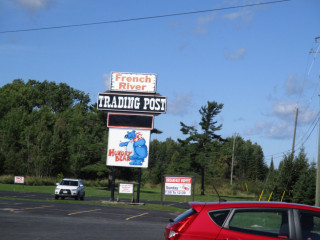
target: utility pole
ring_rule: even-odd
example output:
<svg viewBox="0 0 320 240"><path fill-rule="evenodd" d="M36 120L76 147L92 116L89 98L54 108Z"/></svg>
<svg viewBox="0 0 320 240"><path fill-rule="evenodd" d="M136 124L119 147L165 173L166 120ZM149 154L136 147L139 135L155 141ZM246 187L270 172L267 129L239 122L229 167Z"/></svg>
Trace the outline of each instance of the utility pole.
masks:
<svg viewBox="0 0 320 240"><path fill-rule="evenodd" d="M234 156L235 146L236 134L234 134L233 137L233 143L232 158L231 170L230 185L234 184L233 183L233 170L234 160Z"/></svg>
<svg viewBox="0 0 320 240"><path fill-rule="evenodd" d="M320 205L320 121L318 118L319 124L319 131L318 135L319 133L318 140L318 155L317 166L317 170L316 187L316 191L315 202L315 206L319 207Z"/></svg>
<svg viewBox="0 0 320 240"><path fill-rule="evenodd" d="M295 124L294 131L293 141L292 150L292 160L294 159L295 145L296 131L297 126L298 112L298 107L296 110Z"/></svg>
<svg viewBox="0 0 320 240"><path fill-rule="evenodd" d="M320 121L318 118L319 124L318 147L318 151L317 168L316 186L315 206L320 207ZM318 49L319 51L320 44L317 50L318 51L310 51L313 53L317 54L319 53ZM319 36L315 38L316 43L320 38L320 36ZM320 79L320 76L319 77Z"/></svg>

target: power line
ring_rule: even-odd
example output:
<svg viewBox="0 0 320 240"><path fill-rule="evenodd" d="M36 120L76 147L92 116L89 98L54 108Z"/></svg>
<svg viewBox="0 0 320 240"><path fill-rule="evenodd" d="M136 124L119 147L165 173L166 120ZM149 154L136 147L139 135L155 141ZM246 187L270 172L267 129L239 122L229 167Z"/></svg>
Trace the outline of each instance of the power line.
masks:
<svg viewBox="0 0 320 240"><path fill-rule="evenodd" d="M47 27L35 28L26 29L12 30L0 31L0 34L10 33L25 32L35 31L48 30L58 29L65 28L81 27L88 26L106 24L122 23L123 22L137 21L153 19L171 17L186 15L205 13L210 12L228 10L241 8L258 6L272 4L291 1L292 0L276 0L278 1L264 2L251 4L228 7L212 9L195 11L178 13L168 14L153 16L143 17L124 19L105 21L89 23L80 24L64 25Z"/></svg>
<svg viewBox="0 0 320 240"><path fill-rule="evenodd" d="M299 147L304 146L309 139L319 121L320 116L319 118L320 113L318 112L315 117L313 121L310 124L308 128L299 139L297 144L296 142L295 147ZM312 68L316 59L317 54L318 52L319 54L320 44L316 44L318 45L316 51L313 51L313 46L309 53L309 57L311 53L316 53L316 54L313 58L312 62L307 71L307 67L306 70L303 85L304 86L308 77L309 77ZM289 148L288 150L274 154L271 154L264 157L266 158L271 157L275 158L279 158L283 157L283 155L287 153L288 155L290 152ZM314 97L316 92L319 88L319 86L320 82L318 81L317 85L314 89L312 96L310 99L308 105L307 103L306 109L308 109L312 100ZM300 99L302 95L302 90L300 93L296 104L299 105ZM320 37L316 37L318 38L315 38L315 42L317 43L317 39L319 39Z"/></svg>

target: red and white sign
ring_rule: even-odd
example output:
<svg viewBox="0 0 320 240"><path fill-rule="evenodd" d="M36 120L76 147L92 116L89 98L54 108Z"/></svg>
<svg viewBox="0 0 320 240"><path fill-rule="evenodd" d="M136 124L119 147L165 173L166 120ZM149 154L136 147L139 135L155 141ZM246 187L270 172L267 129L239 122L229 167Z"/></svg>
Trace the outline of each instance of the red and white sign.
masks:
<svg viewBox="0 0 320 240"><path fill-rule="evenodd" d="M119 193L133 194L134 186L134 184L128 183L119 183Z"/></svg>
<svg viewBox="0 0 320 240"><path fill-rule="evenodd" d="M14 183L24 184L24 177L22 176L15 176L14 179Z"/></svg>
<svg viewBox="0 0 320 240"><path fill-rule="evenodd" d="M192 178L190 177L183 177L175 176L171 176L169 177L165 177L165 195L174 195L187 196L191 196L192 190Z"/></svg>
<svg viewBox="0 0 320 240"><path fill-rule="evenodd" d="M123 91L134 92L155 93L156 91L156 86L157 76L156 74L138 73L130 73L112 72L111 75L111 91Z"/></svg>
<svg viewBox="0 0 320 240"><path fill-rule="evenodd" d="M112 128L109 128L108 148L107 157L107 166L132 167L147 168L148 166L149 151L150 139L150 130L138 129Z"/></svg>

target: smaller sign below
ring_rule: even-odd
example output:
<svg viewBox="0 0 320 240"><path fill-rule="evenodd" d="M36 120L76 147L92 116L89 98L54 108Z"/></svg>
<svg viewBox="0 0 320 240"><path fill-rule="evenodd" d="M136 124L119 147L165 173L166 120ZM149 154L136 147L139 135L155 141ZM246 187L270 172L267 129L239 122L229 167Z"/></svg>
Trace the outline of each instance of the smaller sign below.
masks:
<svg viewBox="0 0 320 240"><path fill-rule="evenodd" d="M165 188L165 195L172 195L187 196L191 196L192 190L192 177L171 176L170 176L166 176L165 179L164 190Z"/></svg>
<svg viewBox="0 0 320 240"><path fill-rule="evenodd" d="M155 93L156 91L156 86L157 76L156 74L138 73L128 73L116 72L112 72L111 75L111 91L121 91L136 92Z"/></svg>
<svg viewBox="0 0 320 240"><path fill-rule="evenodd" d="M129 194L133 194L134 190L134 184L132 183L119 183L119 191L120 195L122 193Z"/></svg>
<svg viewBox="0 0 320 240"><path fill-rule="evenodd" d="M109 128L108 148L106 165L109 166L127 167L146 168L148 167L149 152L150 138L150 130L142 129L135 129L113 128Z"/></svg>
<svg viewBox="0 0 320 240"><path fill-rule="evenodd" d="M113 113L109 113L108 116L107 126L110 127L127 128L148 129L153 129L153 115L137 115L131 114Z"/></svg>
<svg viewBox="0 0 320 240"><path fill-rule="evenodd" d="M15 176L14 179L14 183L23 184L24 184L24 177L22 176Z"/></svg>

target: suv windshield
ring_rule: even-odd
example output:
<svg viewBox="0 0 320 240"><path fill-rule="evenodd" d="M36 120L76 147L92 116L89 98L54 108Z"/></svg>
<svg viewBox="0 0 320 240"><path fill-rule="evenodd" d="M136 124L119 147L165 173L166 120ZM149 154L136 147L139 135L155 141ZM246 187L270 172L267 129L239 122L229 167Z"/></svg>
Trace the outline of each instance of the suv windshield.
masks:
<svg viewBox="0 0 320 240"><path fill-rule="evenodd" d="M60 185L74 186L78 186L78 181L72 181L62 180L61 184Z"/></svg>

